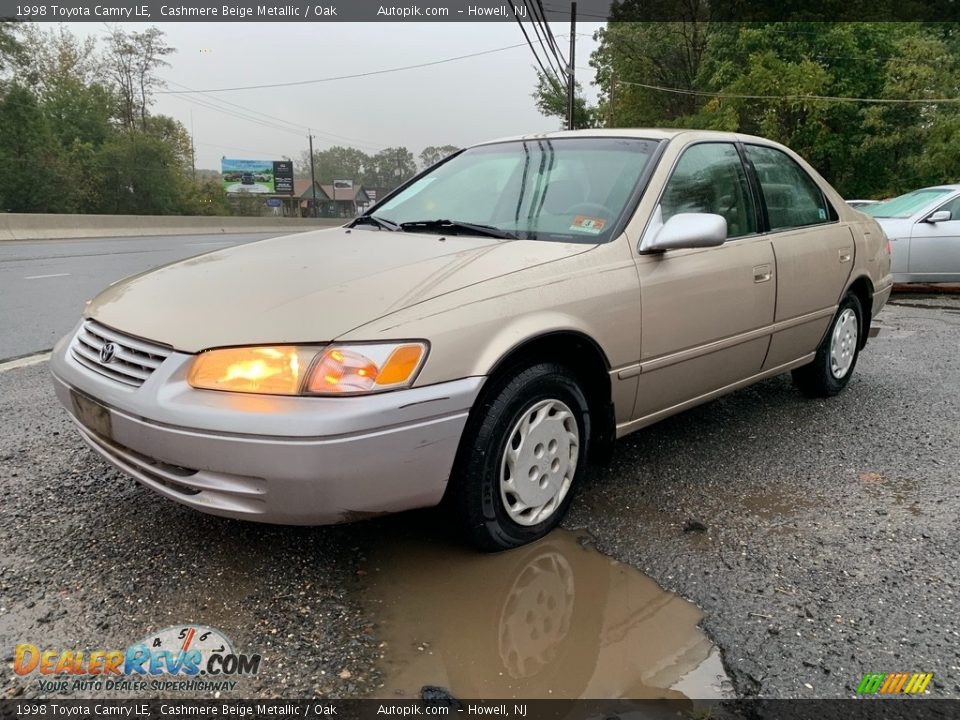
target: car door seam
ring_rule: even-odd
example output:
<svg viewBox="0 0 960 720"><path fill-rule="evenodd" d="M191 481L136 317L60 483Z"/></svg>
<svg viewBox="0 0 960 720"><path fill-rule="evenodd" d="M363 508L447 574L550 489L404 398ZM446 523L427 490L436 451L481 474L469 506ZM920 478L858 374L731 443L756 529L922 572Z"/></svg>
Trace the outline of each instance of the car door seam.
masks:
<svg viewBox="0 0 960 720"><path fill-rule="evenodd" d="M761 369L765 367L768 360L773 338L777 315L777 304L779 296L779 272L778 261L774 242L770 239L769 243L770 249L773 256L773 273L774 293L773 312L769 326L770 332L768 335L768 341L766 350L762 361L760 365Z"/></svg>
<svg viewBox="0 0 960 720"><path fill-rule="evenodd" d="M771 337L775 334L834 314L837 306L832 306L757 328L732 336L644 361L637 366L630 366L619 371L617 376L623 379L665 368L678 363L688 361L767 336Z"/></svg>

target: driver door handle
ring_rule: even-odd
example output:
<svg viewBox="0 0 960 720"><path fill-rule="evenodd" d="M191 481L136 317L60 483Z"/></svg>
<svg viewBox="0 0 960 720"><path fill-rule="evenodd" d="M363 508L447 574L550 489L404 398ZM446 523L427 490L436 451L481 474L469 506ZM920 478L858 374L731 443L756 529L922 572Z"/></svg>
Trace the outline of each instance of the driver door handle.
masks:
<svg viewBox="0 0 960 720"><path fill-rule="evenodd" d="M763 265L755 266L753 269L753 277L755 283L762 283L771 280L772 276L771 264L765 264Z"/></svg>

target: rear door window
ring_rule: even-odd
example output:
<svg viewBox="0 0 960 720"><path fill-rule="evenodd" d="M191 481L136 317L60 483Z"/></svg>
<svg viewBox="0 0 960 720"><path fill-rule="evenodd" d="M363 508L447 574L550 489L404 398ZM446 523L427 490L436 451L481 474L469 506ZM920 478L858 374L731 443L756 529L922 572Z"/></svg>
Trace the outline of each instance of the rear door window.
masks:
<svg viewBox="0 0 960 720"><path fill-rule="evenodd" d="M834 214L819 186L796 162L785 153L775 148L753 145L745 145L746 154L756 171L767 212L770 230L778 230L802 227L830 222Z"/></svg>

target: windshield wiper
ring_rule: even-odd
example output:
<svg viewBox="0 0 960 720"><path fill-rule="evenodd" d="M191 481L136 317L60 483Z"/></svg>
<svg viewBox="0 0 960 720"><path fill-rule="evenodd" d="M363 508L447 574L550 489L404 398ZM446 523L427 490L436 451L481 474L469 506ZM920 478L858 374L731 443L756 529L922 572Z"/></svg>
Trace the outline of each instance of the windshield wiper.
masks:
<svg viewBox="0 0 960 720"><path fill-rule="evenodd" d="M401 230L401 226L389 220L373 215L360 215L349 225L352 227L361 224L369 224L374 225L380 228L392 231L397 231Z"/></svg>
<svg viewBox="0 0 960 720"><path fill-rule="evenodd" d="M493 226L446 219L436 219L404 222L399 225L400 229L407 231L428 230L451 231L466 231L466 233L503 239L517 239L516 235Z"/></svg>

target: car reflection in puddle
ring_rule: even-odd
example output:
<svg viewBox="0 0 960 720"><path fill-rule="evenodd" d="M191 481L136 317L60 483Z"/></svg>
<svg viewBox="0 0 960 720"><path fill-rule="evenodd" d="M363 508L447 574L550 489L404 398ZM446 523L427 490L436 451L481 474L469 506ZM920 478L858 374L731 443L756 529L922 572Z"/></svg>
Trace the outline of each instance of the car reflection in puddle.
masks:
<svg viewBox="0 0 960 720"><path fill-rule="evenodd" d="M382 642L384 683L375 694L382 698L417 698L424 686L440 686L458 698L681 698L712 699L731 696L718 651L697 626L703 615L695 605L658 587L650 578L593 550L586 535L559 530L537 543L502 554L484 555L453 545L408 539L377 552L368 595Z"/></svg>

